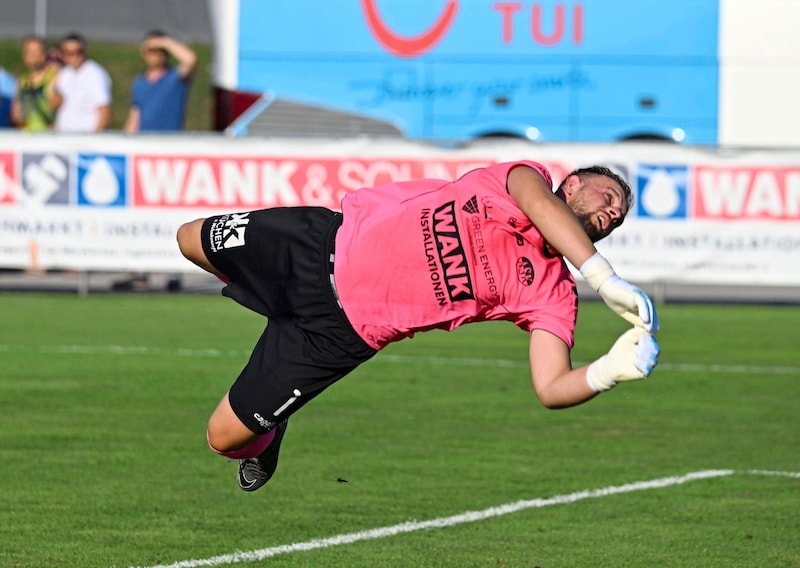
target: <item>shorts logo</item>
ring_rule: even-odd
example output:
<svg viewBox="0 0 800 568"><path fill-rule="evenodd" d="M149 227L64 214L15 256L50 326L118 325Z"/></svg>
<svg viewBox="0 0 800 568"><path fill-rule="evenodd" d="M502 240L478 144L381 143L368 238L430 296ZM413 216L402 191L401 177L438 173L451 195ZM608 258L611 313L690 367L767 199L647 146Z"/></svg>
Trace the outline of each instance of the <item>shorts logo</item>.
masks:
<svg viewBox="0 0 800 568"><path fill-rule="evenodd" d="M245 242L245 231L249 222L248 213L238 214L225 215L218 218L212 224L210 232L211 242L211 248L213 252L217 252L222 249L227 249L244 246Z"/></svg>
<svg viewBox="0 0 800 568"><path fill-rule="evenodd" d="M527 257L521 257L517 259L516 266L518 280L525 286L530 286L534 280L534 271L532 262Z"/></svg>
<svg viewBox="0 0 800 568"><path fill-rule="evenodd" d="M258 413L254 413L254 418L259 424L259 425L268 430L270 430L275 427L277 423L269 421L264 418Z"/></svg>

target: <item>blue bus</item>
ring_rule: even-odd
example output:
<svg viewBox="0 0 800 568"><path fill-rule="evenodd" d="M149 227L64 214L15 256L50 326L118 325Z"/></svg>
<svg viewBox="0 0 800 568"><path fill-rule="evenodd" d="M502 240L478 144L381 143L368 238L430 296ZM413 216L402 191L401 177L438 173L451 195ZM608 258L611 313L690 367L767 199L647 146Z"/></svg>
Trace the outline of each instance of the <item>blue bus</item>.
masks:
<svg viewBox="0 0 800 568"><path fill-rule="evenodd" d="M624 140L663 140L700 145L800 145L799 128L786 129L798 120L789 100L771 102L769 90L798 87L800 43L791 25L800 15L800 6L778 0L552 0L526 1L478 0L210 0L215 37L215 126L231 133L274 136L395 136L452 145L489 137L514 137L540 142L608 142Z"/></svg>

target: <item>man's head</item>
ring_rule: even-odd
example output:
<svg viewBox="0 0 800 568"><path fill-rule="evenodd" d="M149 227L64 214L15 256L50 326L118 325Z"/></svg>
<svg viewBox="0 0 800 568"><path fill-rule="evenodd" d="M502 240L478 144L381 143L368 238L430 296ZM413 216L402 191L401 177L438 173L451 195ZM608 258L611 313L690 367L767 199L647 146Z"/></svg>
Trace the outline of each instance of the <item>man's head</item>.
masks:
<svg viewBox="0 0 800 568"><path fill-rule="evenodd" d="M166 33L160 30L151 30L146 35L141 47L140 52L144 60L147 69L152 70L165 69L169 64L169 54L161 45L162 39L167 37Z"/></svg>
<svg viewBox="0 0 800 568"><path fill-rule="evenodd" d="M560 184L556 192L577 215L589 237L595 242L605 237L621 224L633 204L633 196L630 186L623 178L605 166L591 166L574 170Z"/></svg>
<svg viewBox="0 0 800 568"><path fill-rule="evenodd" d="M25 66L29 71L39 71L47 66L47 47L44 40L37 36L28 36L23 40L22 49L22 59Z"/></svg>
<svg viewBox="0 0 800 568"><path fill-rule="evenodd" d="M81 34L75 33L70 33L61 40L60 46L61 56L65 64L75 69L79 68L87 59L86 39Z"/></svg>

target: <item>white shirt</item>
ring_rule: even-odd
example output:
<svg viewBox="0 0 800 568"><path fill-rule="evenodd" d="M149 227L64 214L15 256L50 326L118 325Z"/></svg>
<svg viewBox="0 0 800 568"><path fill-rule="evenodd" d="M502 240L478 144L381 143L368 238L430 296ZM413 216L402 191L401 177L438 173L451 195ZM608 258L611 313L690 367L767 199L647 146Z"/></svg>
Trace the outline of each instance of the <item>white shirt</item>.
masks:
<svg viewBox="0 0 800 568"><path fill-rule="evenodd" d="M99 119L99 107L111 104L111 80L104 68L92 60L86 60L77 70L69 66L65 66L60 70L54 88L63 96L63 101L56 115L55 130L63 132L86 132L96 130Z"/></svg>

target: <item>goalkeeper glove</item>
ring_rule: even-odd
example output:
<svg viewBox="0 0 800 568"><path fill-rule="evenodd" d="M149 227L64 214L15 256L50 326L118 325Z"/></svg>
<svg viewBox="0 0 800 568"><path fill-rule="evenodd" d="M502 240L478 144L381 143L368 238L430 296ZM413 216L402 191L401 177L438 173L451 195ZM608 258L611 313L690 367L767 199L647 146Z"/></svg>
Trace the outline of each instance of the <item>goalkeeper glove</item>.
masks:
<svg viewBox="0 0 800 568"><path fill-rule="evenodd" d="M580 266L581 274L593 290L599 294L609 308L633 325L639 327L652 334L656 333L659 328L658 318L652 301L644 291L617 276L608 261L597 252Z"/></svg>
<svg viewBox="0 0 800 568"><path fill-rule="evenodd" d="M620 336L607 354L590 364L587 370L586 379L589 386L596 392L608 390L619 382L644 379L651 373L657 363L660 348L654 337L640 328L634 327Z"/></svg>

